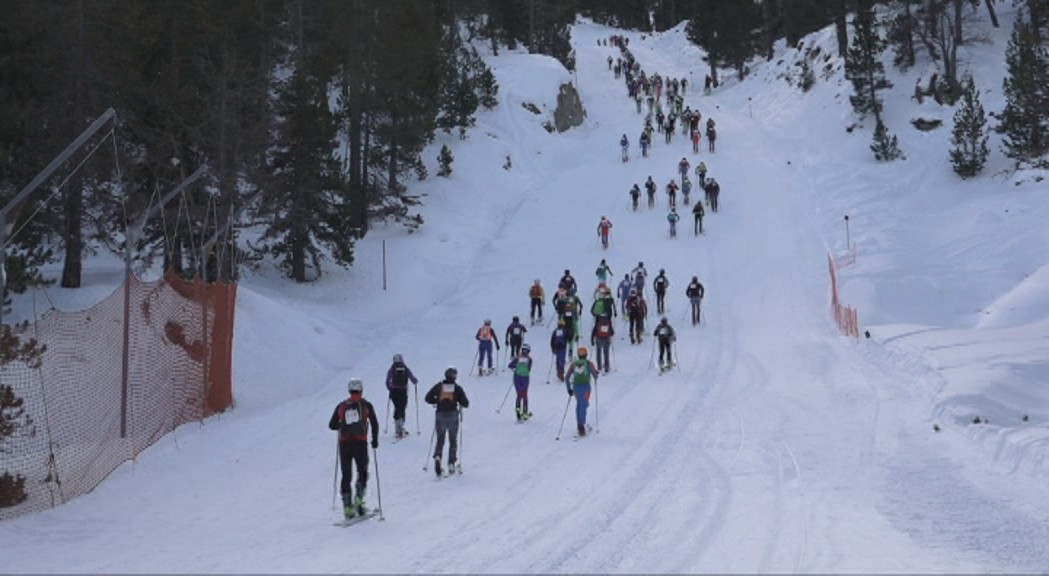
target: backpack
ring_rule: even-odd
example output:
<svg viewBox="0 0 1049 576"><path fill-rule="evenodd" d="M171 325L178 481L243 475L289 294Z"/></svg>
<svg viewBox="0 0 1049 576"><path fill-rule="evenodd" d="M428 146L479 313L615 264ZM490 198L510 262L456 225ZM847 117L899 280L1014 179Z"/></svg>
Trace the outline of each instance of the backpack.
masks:
<svg viewBox="0 0 1049 576"><path fill-rule="evenodd" d="M592 306L591 313L595 316L602 316L605 312L605 303L604 299L600 298L596 300Z"/></svg>
<svg viewBox="0 0 1049 576"><path fill-rule="evenodd" d="M666 288L666 284L667 284L665 276L661 276L656 279L656 286L657 291L664 291Z"/></svg>
<svg viewBox="0 0 1049 576"><path fill-rule="evenodd" d="M514 375L517 376L527 377L530 373L531 361L529 358L525 357L526 358L519 358L515 366L514 371Z"/></svg>
<svg viewBox="0 0 1049 576"><path fill-rule="evenodd" d="M607 322L603 322L597 326L597 336L602 338L611 337L611 325Z"/></svg>
<svg viewBox="0 0 1049 576"><path fill-rule="evenodd" d="M346 401L343 406L342 425L342 434L345 436L363 436L367 434L367 430L365 426L368 419L368 414L367 409L363 402L356 402Z"/></svg>
<svg viewBox="0 0 1049 576"><path fill-rule="evenodd" d="M393 385L398 388L402 388L407 386L409 378L408 377L408 370L406 366L402 364L393 366L392 381Z"/></svg>
<svg viewBox="0 0 1049 576"><path fill-rule="evenodd" d="M574 366L572 382L574 384L589 384L591 376L588 361L584 359L579 359L574 362Z"/></svg>
<svg viewBox="0 0 1049 576"><path fill-rule="evenodd" d="M530 298L542 298L542 291L541 287L537 285L533 285L530 290Z"/></svg>

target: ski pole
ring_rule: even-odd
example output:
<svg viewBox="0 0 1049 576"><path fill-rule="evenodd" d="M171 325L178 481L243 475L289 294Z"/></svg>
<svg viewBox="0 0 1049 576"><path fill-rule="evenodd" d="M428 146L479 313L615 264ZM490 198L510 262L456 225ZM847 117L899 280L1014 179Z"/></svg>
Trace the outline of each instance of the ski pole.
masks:
<svg viewBox="0 0 1049 576"><path fill-rule="evenodd" d="M572 398L571 394L567 400L565 409L559 429L555 440L559 440L567 414Z"/></svg>
<svg viewBox="0 0 1049 576"><path fill-rule="evenodd" d="M338 476L340 457L340 452L338 438L336 438L336 454L335 465L333 475L332 509L336 511L336 501Z"/></svg>
<svg viewBox="0 0 1049 576"><path fill-rule="evenodd" d="M599 378L595 378L594 385L595 407L595 432L600 434L599 415L599 405L598 382Z"/></svg>
<svg viewBox="0 0 1049 576"><path fill-rule="evenodd" d="M614 340L612 340L610 347L610 358L612 366L612 371L618 372L618 366L615 360L615 351Z"/></svg>
<svg viewBox="0 0 1049 576"><path fill-rule="evenodd" d="M457 458L456 460L457 472L461 474L462 466L463 442L463 416L462 409L458 410L459 430L459 440L457 448Z"/></svg>
<svg viewBox="0 0 1049 576"><path fill-rule="evenodd" d="M392 402L392 399L388 398L388 401L386 411L385 422L383 434L388 434L388 429L390 410L390 406Z"/></svg>
<svg viewBox="0 0 1049 576"><path fill-rule="evenodd" d="M472 361L471 362L471 369L469 373L472 377L475 367L475 364L477 360L479 352L479 347L476 351L475 349L475 354Z"/></svg>
<svg viewBox="0 0 1049 576"><path fill-rule="evenodd" d="M673 363L677 371L680 372L680 358L678 354L678 350L676 344L676 337L673 343L673 349L674 357L678 359Z"/></svg>
<svg viewBox="0 0 1049 576"><path fill-rule="evenodd" d="M655 359L656 341L659 339L655 338L654 337L650 357L650 366L654 364Z"/></svg>
<svg viewBox="0 0 1049 576"><path fill-rule="evenodd" d="M432 449L435 438L436 430L436 417L433 430L432 428L431 438L426 455L426 459L424 462L424 466L423 470L428 472L428 463L430 459L430 453Z"/></svg>
<svg viewBox="0 0 1049 576"><path fill-rule="evenodd" d="M497 415L501 413L501 408L504 406L507 399L509 395L510 391L514 386L514 382L511 382L510 386L509 386L505 395L499 407L496 411Z"/></svg>
<svg viewBox="0 0 1049 576"><path fill-rule="evenodd" d="M414 388L414 392L416 412L416 421L417 435L421 435L421 429L419 421L419 409L418 396L417 383L413 384Z"/></svg>
<svg viewBox="0 0 1049 576"><path fill-rule="evenodd" d="M548 375L546 380L546 384L549 385L551 379L553 366L554 364L554 355L552 355L551 358L550 364L548 370Z"/></svg>
<svg viewBox="0 0 1049 576"><path fill-rule="evenodd" d="M373 447L373 456L375 464L376 486L377 502L378 506L379 520L382 521L385 519L382 512L381 495L381 487L378 458L377 453L377 448Z"/></svg>

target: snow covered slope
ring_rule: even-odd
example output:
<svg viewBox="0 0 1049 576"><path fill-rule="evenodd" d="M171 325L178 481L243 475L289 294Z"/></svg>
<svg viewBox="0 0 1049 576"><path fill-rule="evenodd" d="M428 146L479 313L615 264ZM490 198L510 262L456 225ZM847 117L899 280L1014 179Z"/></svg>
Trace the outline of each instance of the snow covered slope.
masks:
<svg viewBox="0 0 1049 576"><path fill-rule="evenodd" d="M235 410L198 425L185 426L118 471L95 492L50 511L0 524L5 570L16 572L915 572L1039 571L1049 565L1044 366L1046 201L1033 185L1015 186L997 153L984 177L961 183L946 162L947 127L927 134L910 128L908 95L918 70L900 78L885 103L907 161L877 165L867 148L871 126L844 131L853 121L837 62L805 96L783 80L798 54L758 65L748 81L730 80L708 97L690 90L685 102L718 122L718 151L695 156L679 133L669 147L658 137L650 158L619 162L618 138L625 133L635 142L643 122L605 62L616 51L595 41L616 31L585 22L573 29L579 70L572 75L548 58L509 52L490 59L500 85L500 107L482 114L467 141L441 136L454 152L453 175L418 183L427 223L414 234L382 225L358 245L356 266L295 287L267 269L248 276L239 287L235 347ZM511 377L471 378L475 330L488 317L500 333L513 315L528 316L527 287L539 277L549 293L566 267L574 273L587 306L599 260L606 257L618 280L641 260L652 274L664 267L672 283L667 316L678 331L679 370L660 375L652 368L652 345L631 346L618 322L612 374L599 380L589 418L599 432L581 441L554 440L569 400L562 383L549 383L549 328L534 326L528 336L537 360L530 393L533 420L520 426L500 405ZM432 411L409 405L410 439L394 444L383 434L368 502L381 495L385 518L344 529L331 527L335 439L325 425L350 376L361 376L376 407L386 407L382 377L394 353L403 353L426 390L450 364L458 366L472 407L464 413L463 476L437 481L427 471ZM676 240L668 238L663 188L682 156L705 162L722 187L722 209L705 220L706 235L696 238L686 217ZM677 29L653 37L629 32L631 49L646 71L702 80L701 54ZM843 251L845 214L849 214L857 262L840 272L839 289L872 337L856 341L840 336L828 317L827 253ZM1010 13L1003 27L971 54L972 69L986 89L985 108L1000 109L1000 70ZM557 136L542 128L562 81L576 81L589 117L582 126ZM706 284L705 326L689 327L684 287L694 274ZM628 189L651 174L660 187L658 209L631 212ZM603 214L614 222L611 248L602 251L595 226ZM805 40L833 52L832 34L824 31ZM382 245L386 250L388 289L382 290Z"/></svg>

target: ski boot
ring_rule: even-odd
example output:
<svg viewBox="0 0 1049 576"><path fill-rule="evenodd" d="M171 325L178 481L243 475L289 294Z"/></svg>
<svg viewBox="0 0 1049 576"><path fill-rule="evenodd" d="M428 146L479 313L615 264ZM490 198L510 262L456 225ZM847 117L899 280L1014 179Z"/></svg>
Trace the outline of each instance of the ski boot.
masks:
<svg viewBox="0 0 1049 576"><path fill-rule="evenodd" d="M353 501L353 507L357 515L363 516L367 513L364 504L364 498L366 490L366 487L359 483L356 485L356 495Z"/></svg>
<svg viewBox="0 0 1049 576"><path fill-rule="evenodd" d="M344 518L348 520L354 518L356 515L356 509L353 505L352 496L348 493L342 494Z"/></svg>
<svg viewBox="0 0 1049 576"><path fill-rule="evenodd" d="M437 478L441 478L442 472L441 460L440 456L434 456L434 468Z"/></svg>

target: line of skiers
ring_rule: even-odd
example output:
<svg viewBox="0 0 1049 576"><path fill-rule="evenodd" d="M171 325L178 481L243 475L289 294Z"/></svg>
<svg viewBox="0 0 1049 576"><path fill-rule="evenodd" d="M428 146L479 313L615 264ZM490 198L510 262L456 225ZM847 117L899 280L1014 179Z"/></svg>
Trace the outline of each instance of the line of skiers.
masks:
<svg viewBox="0 0 1049 576"><path fill-rule="evenodd" d="M611 350L615 334L613 320L620 312L628 319L631 344L641 344L648 312L644 292L648 274L642 262L620 282L617 290L621 304L619 311L607 282L615 276L603 258L595 272L598 282L590 311L594 319L589 342L596 351L596 364L590 360L587 346L576 347L580 339L580 317L584 308L575 279L567 268L552 300L558 319L549 342L559 381L564 382L570 399L575 398L577 434L584 437L589 429L587 414L591 394L599 376L611 372ZM369 427L372 451L378 448L379 423L375 408L363 395L363 381L356 377L348 379L348 397L337 405L329 421L329 428L338 432L338 461L341 472L340 490L344 515L348 519L369 514L364 504L369 478ZM698 124L701 114L681 107L687 84L686 79L665 81L657 74L647 78L627 47L627 38L613 35L609 40L624 53L614 63L616 77L625 72L629 92L641 110L641 91L649 98L649 112L642 142L642 154L646 156L651 139L653 109L668 144L678 116L683 118L683 129L692 133L694 152L698 152ZM425 402L435 407L433 462L435 474L462 472L457 457L461 434L462 409L470 406L465 390L457 382L458 370L451 366L445 370L444 378L425 393ZM529 343L524 342L528 329L515 315L502 336L511 357L512 385L516 392L515 412L518 422L529 420L528 389L534 361ZM398 441L408 435L405 426L409 382L417 388L418 380L400 354L395 354L385 378ZM502 350L490 319L486 319L475 335L478 344L477 365L478 375L495 373L492 348ZM664 315L652 333L658 343L660 371L674 364L672 348L677 336ZM529 289L531 326L543 323L544 290L538 278ZM685 291L691 306L691 324L699 325L704 288L695 275ZM652 283L659 315L665 314L665 297L670 284L662 268ZM702 161L695 171L712 210L717 211L717 183L712 178L707 185ZM672 236L676 233L676 182L667 185ZM689 203L688 161L684 157L679 168L685 205ZM597 231L603 247L608 248L611 222L602 215ZM665 85L670 113L666 117L657 105ZM696 234L702 233L702 204L697 202L693 211L696 215ZM649 207L654 207L655 185L650 176L646 185ZM636 183L630 192L635 211L638 205L640 191ZM713 152L714 131L713 121L708 119L708 143ZM621 143L624 163L628 158L629 142L624 134ZM442 460L446 440L448 445L447 460ZM613 68L612 56L608 57L609 68ZM356 482L351 481L356 468Z"/></svg>

